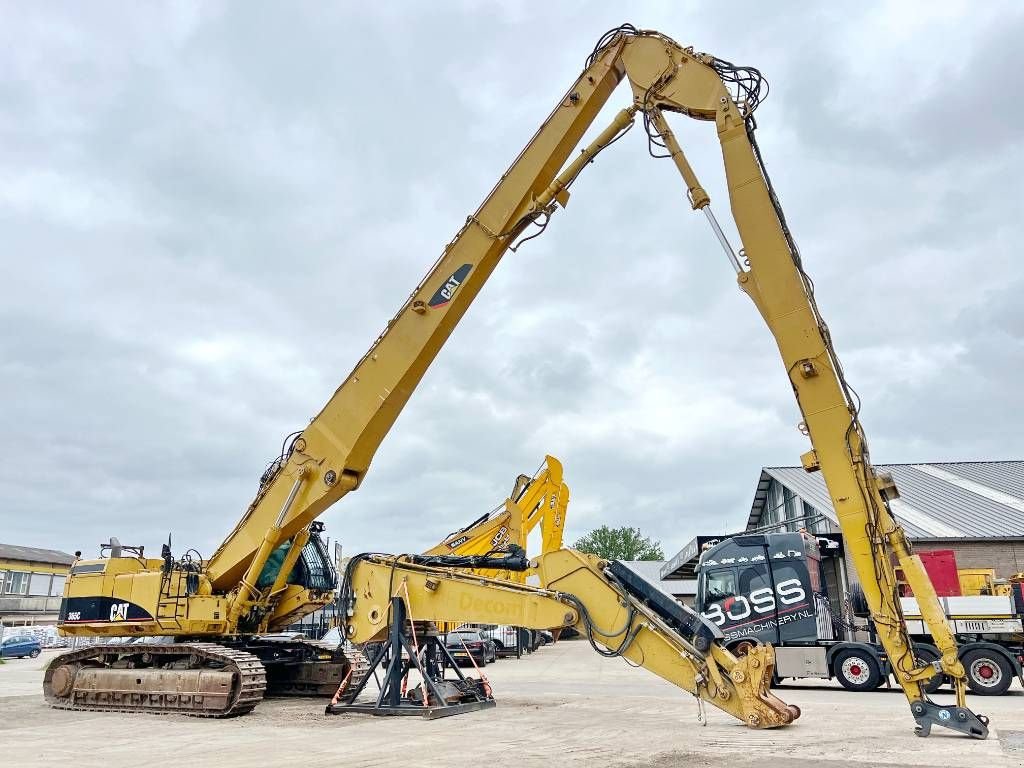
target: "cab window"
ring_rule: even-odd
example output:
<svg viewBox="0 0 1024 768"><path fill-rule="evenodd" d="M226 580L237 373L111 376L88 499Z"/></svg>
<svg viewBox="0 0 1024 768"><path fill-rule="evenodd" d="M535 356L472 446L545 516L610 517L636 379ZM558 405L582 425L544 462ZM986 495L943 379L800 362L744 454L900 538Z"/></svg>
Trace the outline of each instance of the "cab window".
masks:
<svg viewBox="0 0 1024 768"><path fill-rule="evenodd" d="M734 573L731 569L723 569L708 572L705 589L706 601L708 603L716 602L736 595L736 581Z"/></svg>
<svg viewBox="0 0 1024 768"><path fill-rule="evenodd" d="M105 563L88 563L73 566L70 571L71 575L78 575L104 572L105 568Z"/></svg>
<svg viewBox="0 0 1024 768"><path fill-rule="evenodd" d="M755 590L765 587L770 587L771 585L766 565L748 567L742 570L740 575L739 586L740 594L748 595Z"/></svg>

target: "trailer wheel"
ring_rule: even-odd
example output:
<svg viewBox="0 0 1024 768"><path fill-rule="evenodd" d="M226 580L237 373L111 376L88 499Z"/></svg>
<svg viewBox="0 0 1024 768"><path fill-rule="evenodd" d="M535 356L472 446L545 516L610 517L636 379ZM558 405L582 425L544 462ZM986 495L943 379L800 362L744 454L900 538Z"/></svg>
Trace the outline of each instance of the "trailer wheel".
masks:
<svg viewBox="0 0 1024 768"><path fill-rule="evenodd" d="M854 691L872 691L879 687L882 681L881 673L877 662L873 656L866 652L858 649L849 649L837 653L833 661L833 674L844 688Z"/></svg>
<svg viewBox="0 0 1024 768"><path fill-rule="evenodd" d="M963 656L963 663L966 673L968 685L972 692L981 695L988 695L995 696L1004 694L1010 687L1013 677L1012 669L1006 659L996 652L983 648L969 651Z"/></svg>

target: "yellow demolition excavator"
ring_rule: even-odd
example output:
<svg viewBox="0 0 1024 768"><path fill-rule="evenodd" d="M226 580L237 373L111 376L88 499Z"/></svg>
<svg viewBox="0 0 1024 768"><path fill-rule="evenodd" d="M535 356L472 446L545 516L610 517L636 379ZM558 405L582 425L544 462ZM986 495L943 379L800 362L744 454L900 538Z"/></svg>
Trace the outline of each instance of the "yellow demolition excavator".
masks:
<svg viewBox="0 0 1024 768"><path fill-rule="evenodd" d="M533 476L523 474L518 476L511 493L504 503L460 529L450 534L441 542L422 554L429 555L447 555L466 558L465 567L473 570L474 558L489 557L510 551L526 552L528 537L539 525L541 533L541 553L561 550L570 490L563 480L563 465L556 457L548 455L540 468ZM526 571L515 570L495 572L491 569L485 572L489 577L525 583L528 575Z"/></svg>
<svg viewBox="0 0 1024 768"><path fill-rule="evenodd" d="M429 555L448 555L450 564L491 578L525 583L529 572L518 570L480 570L473 567L482 558L491 558L502 553L526 554L529 535L539 526L541 534L541 554L562 549L564 528L569 499L569 488L563 481L563 467L561 461L547 454L542 465L532 476L524 474L518 476L510 495L502 504L460 529L451 533L442 541L422 554ZM456 629L463 621L435 622L436 630L443 633Z"/></svg>
<svg viewBox="0 0 1024 768"><path fill-rule="evenodd" d="M290 623L336 599L337 575L322 538L322 524L314 522L282 543L272 528L242 575L229 590L217 591L209 572L218 559L205 560L193 549L175 559L169 543L163 545L161 558L146 558L143 547L126 546L114 539L102 546L100 559L79 559L71 566L58 619L59 632L64 636L113 639L132 638L126 643L93 644L61 654L45 669L44 693L48 703L57 708L138 712L173 712L213 718L250 712L266 695L332 696L343 679L359 680L369 670L361 654L350 659L340 647L281 633Z"/></svg>
<svg viewBox="0 0 1024 768"><path fill-rule="evenodd" d="M641 119L652 154L671 160L686 184L690 206L704 214L725 252L741 290L750 297L776 341L812 447L801 459L806 471L822 471L876 628L923 736L936 724L979 738L987 736L987 721L966 707L964 671L955 642L926 573L888 505L898 495L894 483L872 468L855 395L846 381L804 265L771 184L755 135L754 113L767 89L760 72L680 45L661 33L624 25L602 36L574 83L319 414L293 439L264 475L256 497L231 535L208 560L124 556L78 563L66 585L60 628L64 631L184 635L190 640L168 656L157 644L81 657L63 654L48 666L45 685L50 702L70 708L127 708L202 712L208 695L221 697L210 712L227 713L257 685L245 672L254 654L232 660L223 641L234 632L259 631L267 617L285 616L306 598L309 587L289 580L299 553L305 550L318 515L361 484L376 450L427 369L505 253L545 228L583 169ZM389 681L405 656L395 653L408 625L435 620L517 624L528 627L575 626L601 653L624 656L754 727L784 726L799 714L767 690L775 662L771 646L757 646L740 658L722 648L715 625L653 592L620 565L561 549L538 557L533 564L507 553L477 567L510 570L536 567L541 587L485 578L446 566L444 556L363 556L350 559L343 588L348 638L355 643L390 637L379 653L391 654ZM667 113L713 124L722 149L732 213L743 247L735 253L711 210L710 201L668 125ZM894 563L909 581L942 658L930 663L916 657L900 608ZM566 163L614 89L625 80L632 100L592 142ZM932 702L924 687L935 674L945 674L954 683L956 705ZM290 543L285 560L270 584L260 580L271 554ZM451 693L420 688L423 705ZM388 686L388 704L400 697L398 686ZM419 664L418 637L410 655Z"/></svg>

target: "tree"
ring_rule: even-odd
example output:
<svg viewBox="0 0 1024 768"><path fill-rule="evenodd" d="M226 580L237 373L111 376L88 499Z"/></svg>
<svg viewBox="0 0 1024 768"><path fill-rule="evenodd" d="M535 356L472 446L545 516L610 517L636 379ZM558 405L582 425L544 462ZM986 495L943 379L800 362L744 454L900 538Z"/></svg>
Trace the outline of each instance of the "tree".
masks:
<svg viewBox="0 0 1024 768"><path fill-rule="evenodd" d="M605 525L594 530L576 541L573 548L609 560L664 560L664 553L659 542L643 536L638 528L628 527L609 528Z"/></svg>

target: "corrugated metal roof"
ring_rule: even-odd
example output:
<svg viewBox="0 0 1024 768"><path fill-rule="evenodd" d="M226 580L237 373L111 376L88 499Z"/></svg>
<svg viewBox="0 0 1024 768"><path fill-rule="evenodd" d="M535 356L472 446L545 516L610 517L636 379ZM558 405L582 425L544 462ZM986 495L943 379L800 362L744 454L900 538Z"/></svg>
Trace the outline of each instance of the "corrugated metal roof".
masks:
<svg viewBox="0 0 1024 768"><path fill-rule="evenodd" d="M0 543L0 558L12 560L27 561L56 564L65 564L70 565L75 559L73 555L61 551L5 544Z"/></svg>
<svg viewBox="0 0 1024 768"><path fill-rule="evenodd" d="M893 506L893 511L912 539L1024 537L1024 461L982 462L878 465L877 470L893 474L901 498ZM756 527L766 504L765 479L773 478L811 505L835 521L835 514L821 472L807 473L800 467L765 467L762 472L752 506L748 527Z"/></svg>
<svg viewBox="0 0 1024 768"><path fill-rule="evenodd" d="M620 561L626 566L662 591L671 596L682 595L696 595L696 581L675 579L665 580L661 578L660 573L666 561L655 560L651 561Z"/></svg>
<svg viewBox="0 0 1024 768"><path fill-rule="evenodd" d="M973 481L1018 498L1024 499L1024 461L994 461L988 462L935 463L930 465Z"/></svg>

